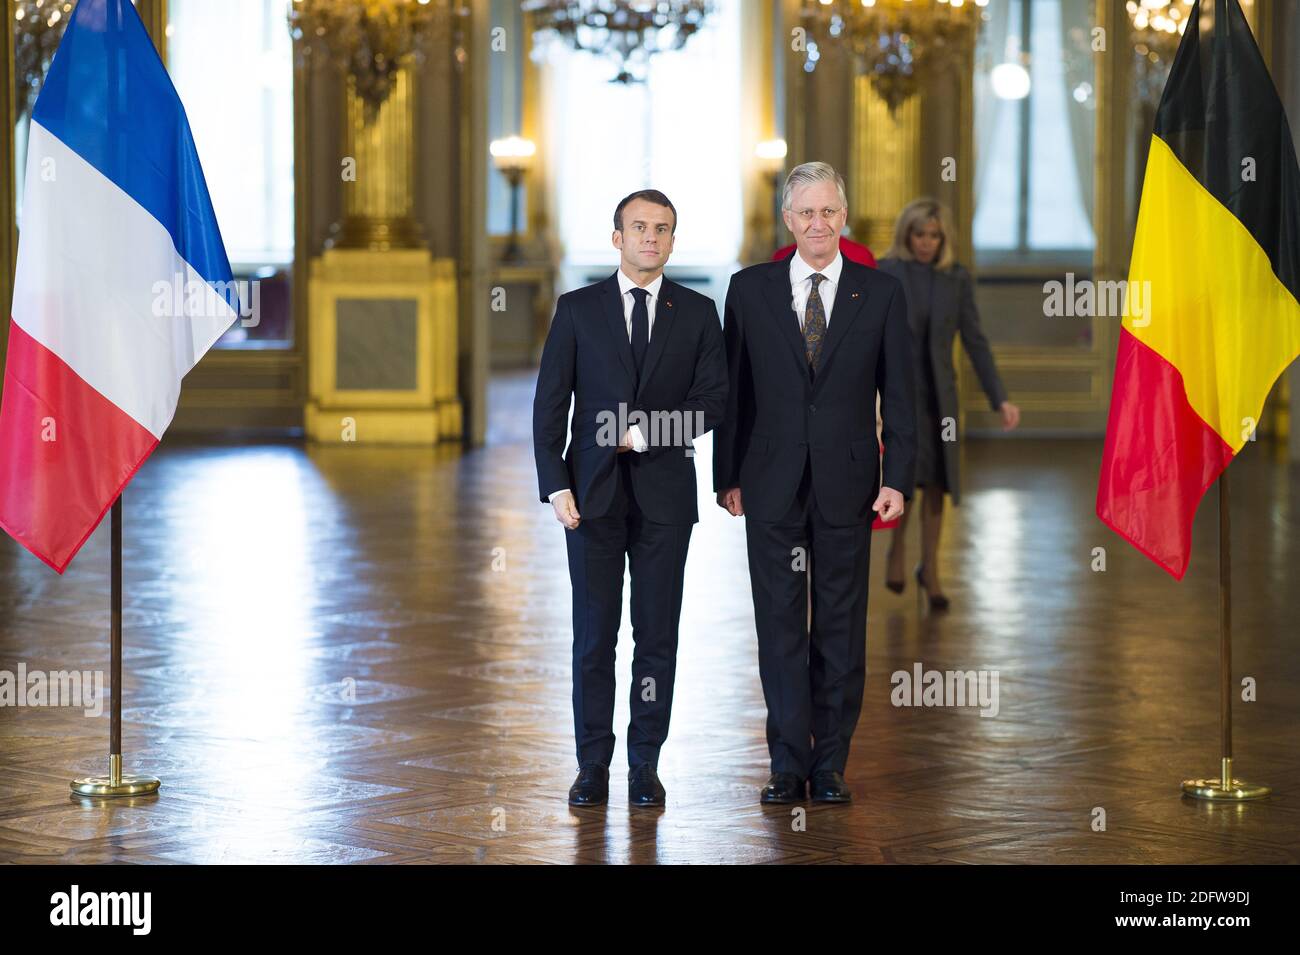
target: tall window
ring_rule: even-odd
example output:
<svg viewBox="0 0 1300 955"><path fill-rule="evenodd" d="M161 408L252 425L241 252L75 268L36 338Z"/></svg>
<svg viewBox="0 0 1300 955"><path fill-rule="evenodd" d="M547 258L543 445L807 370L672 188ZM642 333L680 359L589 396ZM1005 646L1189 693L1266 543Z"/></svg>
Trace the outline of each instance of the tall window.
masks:
<svg viewBox="0 0 1300 955"><path fill-rule="evenodd" d="M227 347L284 347L292 342L290 275L294 254L293 57L283 0L169 0L168 67L187 113L235 278L258 281L258 323L248 328L237 322L218 344Z"/></svg>
<svg viewBox="0 0 1300 955"><path fill-rule="evenodd" d="M988 262L1055 261L1089 257L1095 241L1092 228L1095 92L1092 87L1091 4L1072 0L991 0L977 58L976 99L977 172L974 242L981 259Z"/></svg>
<svg viewBox="0 0 1300 955"><path fill-rule="evenodd" d="M667 194L678 211L679 225L669 271L677 267L715 268L733 265L739 253L743 226L740 131L740 0L719 0L705 25L681 50L658 54L651 59L647 83L624 85L608 82L614 70L610 61L571 51L549 50L550 142L555 153L557 220L569 265L608 264L618 255L610 246L613 209L624 195L642 188L656 188Z"/></svg>
<svg viewBox="0 0 1300 955"><path fill-rule="evenodd" d="M495 55L489 61L488 128L490 141L522 133L522 65L518 57ZM489 233L495 236L508 235L511 227L510 215L511 193L508 183L496 170L490 155L486 162L487 180L487 225ZM490 0L492 24L504 28L510 37L518 37L523 31L525 22L519 0ZM519 227L526 232L529 182L526 177L520 187Z"/></svg>

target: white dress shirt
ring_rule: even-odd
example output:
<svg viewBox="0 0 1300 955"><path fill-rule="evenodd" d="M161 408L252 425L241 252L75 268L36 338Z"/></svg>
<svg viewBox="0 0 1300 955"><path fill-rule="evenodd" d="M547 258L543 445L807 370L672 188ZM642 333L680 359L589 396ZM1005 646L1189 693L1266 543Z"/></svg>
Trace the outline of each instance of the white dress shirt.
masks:
<svg viewBox="0 0 1300 955"><path fill-rule="evenodd" d="M629 342L632 336L632 316L636 300L631 290L638 287L635 281L628 277L620 267L617 274ZM662 273L644 287L648 294L646 301L648 316L647 343L653 333L657 301L663 280ZM648 449L648 443L637 425L632 425L625 437L634 452L641 453ZM551 493L547 499L553 502L560 494L568 492L572 489L566 488Z"/></svg>
<svg viewBox="0 0 1300 955"><path fill-rule="evenodd" d="M805 261L797 250L791 257L789 272L792 291L792 306L797 314L801 332L805 323L807 303L811 292L812 283L811 276L816 270ZM826 278L818 284L818 292L824 308L827 326L829 325L836 292L841 275L843 262L841 254L837 251L835 258L820 272Z"/></svg>
<svg viewBox="0 0 1300 955"><path fill-rule="evenodd" d="M621 267L616 274L622 298L624 315L630 343L632 332L632 314L635 303L635 297L632 293L632 289L638 287L635 282L624 273ZM656 306L663 280L662 273L650 283L644 287L648 294L646 301L649 321L647 342L652 335L656 313Z"/></svg>

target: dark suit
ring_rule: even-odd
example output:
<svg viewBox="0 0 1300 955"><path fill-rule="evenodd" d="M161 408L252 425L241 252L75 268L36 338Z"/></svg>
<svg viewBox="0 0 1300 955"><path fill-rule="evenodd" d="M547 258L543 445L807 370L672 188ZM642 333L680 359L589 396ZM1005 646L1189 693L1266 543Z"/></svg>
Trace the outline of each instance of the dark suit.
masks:
<svg viewBox="0 0 1300 955"><path fill-rule="evenodd" d="M916 445L913 370L905 295L897 279L844 259L816 375L810 373L789 277L790 256L739 271L732 279L726 300L724 333L730 383L726 415L715 439L714 481L718 492L739 486L744 510L763 688L768 710L767 733L773 772L791 772L803 778L819 770L843 771L861 703L865 677L865 631L871 508L882 482L876 433L876 390L880 390L884 448L883 483L911 498ZM808 589L804 566L811 568L812 629L807 628Z"/></svg>
<svg viewBox="0 0 1300 955"><path fill-rule="evenodd" d="M573 700L578 763L609 766L614 746L615 649L621 617L624 562L630 563L634 652L628 749L629 765L656 764L669 724L686 553L692 526L698 519L694 458L682 444L684 433L695 439L721 422L727 391L725 358L717 309L709 298L666 279L661 285L642 369L636 369L616 273L604 281L560 296L542 356L533 410L534 445L541 500L563 487L573 489L580 518L578 529L566 531L573 604ZM658 413L675 428L640 422L640 430L650 446L645 452L616 452L625 426L638 423L634 412ZM565 454L566 420L572 398L574 410ZM614 425L622 405L625 421Z"/></svg>

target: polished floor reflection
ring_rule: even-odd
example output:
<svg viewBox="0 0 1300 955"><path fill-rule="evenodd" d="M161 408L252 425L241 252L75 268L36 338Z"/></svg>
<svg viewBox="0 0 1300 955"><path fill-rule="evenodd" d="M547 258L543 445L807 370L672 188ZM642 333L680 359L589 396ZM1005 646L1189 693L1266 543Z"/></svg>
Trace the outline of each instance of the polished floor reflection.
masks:
<svg viewBox="0 0 1300 955"><path fill-rule="evenodd" d="M1200 510L1192 570L1177 584L1122 543L1093 517L1099 441L973 441L965 451L966 500L948 515L942 566L953 609L943 616L919 609L913 583L898 597L883 588L885 538L873 542L867 693L847 775L856 797L851 807L761 808L756 799L768 767L742 526L706 500L690 553L672 731L659 768L669 799L664 812L629 811L623 801L625 698L615 716L619 743L607 809L570 810L564 796L573 774L567 579L562 532L536 494L527 428L531 381L516 376L495 381L490 446L469 453L281 443L193 446L168 438L125 497L125 768L162 777L161 794L132 801L83 801L68 795L69 779L105 768L109 718L69 706L0 706L0 862L493 862L1094 862L1283 863L1300 861L1300 672L1293 587L1300 560L1300 474L1261 442L1234 464L1235 679L1254 678L1257 700L1234 707L1239 774L1275 787L1267 802L1213 807L1179 797L1181 779L1218 771L1217 519L1213 492ZM0 672L108 670L107 521L61 579L6 538L0 541ZM996 707L894 706L892 673L920 669L997 674ZM626 697L631 642L626 626L619 656L620 697ZM1095 547L1105 547L1106 570L1094 570Z"/></svg>

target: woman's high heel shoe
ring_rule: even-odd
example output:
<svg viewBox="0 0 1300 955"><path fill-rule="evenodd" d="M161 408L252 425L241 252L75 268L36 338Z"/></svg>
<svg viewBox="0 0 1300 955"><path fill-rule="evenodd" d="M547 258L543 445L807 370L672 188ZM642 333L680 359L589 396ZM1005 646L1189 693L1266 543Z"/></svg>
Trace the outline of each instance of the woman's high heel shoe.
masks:
<svg viewBox="0 0 1300 955"><path fill-rule="evenodd" d="M940 611L949 609L949 601L947 597L940 593L931 593L924 581L922 565L918 565L915 570L915 576L919 588L924 589L929 601L930 609Z"/></svg>

